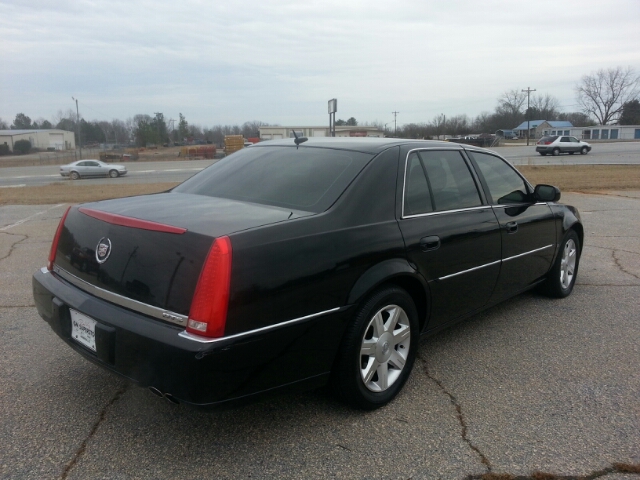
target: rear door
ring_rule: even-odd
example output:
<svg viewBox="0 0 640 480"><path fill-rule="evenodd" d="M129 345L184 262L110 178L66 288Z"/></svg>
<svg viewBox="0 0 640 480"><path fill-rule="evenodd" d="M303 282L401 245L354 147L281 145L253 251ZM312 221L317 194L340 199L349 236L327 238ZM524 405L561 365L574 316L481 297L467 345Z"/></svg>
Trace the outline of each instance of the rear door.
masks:
<svg viewBox="0 0 640 480"><path fill-rule="evenodd" d="M502 158L485 152L467 151L479 174L488 199L500 224L502 243L502 264L498 281L491 301L498 301L528 288L549 271L556 247L556 232L554 216L548 203L531 203L531 189L525 180Z"/></svg>
<svg viewBox="0 0 640 480"><path fill-rule="evenodd" d="M488 301L498 277L500 265L500 229L491 206L486 205L478 187L477 180L465 159L459 150L420 149L407 151L403 175L404 179L402 209L399 223L405 242L408 258L428 282L431 295L431 315L427 328L432 328L478 309Z"/></svg>

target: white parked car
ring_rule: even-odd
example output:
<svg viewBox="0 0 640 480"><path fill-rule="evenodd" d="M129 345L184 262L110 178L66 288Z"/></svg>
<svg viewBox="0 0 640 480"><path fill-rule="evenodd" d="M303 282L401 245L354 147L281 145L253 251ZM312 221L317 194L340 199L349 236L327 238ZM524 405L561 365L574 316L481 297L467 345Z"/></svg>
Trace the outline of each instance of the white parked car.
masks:
<svg viewBox="0 0 640 480"><path fill-rule="evenodd" d="M69 177L73 180L76 180L82 177L94 177L107 176L114 178L127 174L127 170L125 166L116 164L108 164L98 160L80 160L60 167L60 174L64 177Z"/></svg>
<svg viewBox="0 0 640 480"><path fill-rule="evenodd" d="M559 136L553 135L551 136L543 136L537 143L536 148L536 152L543 156L549 154L556 156L562 153L567 153L572 154L579 152L583 155L587 154L592 148L590 144L586 142L578 140L576 137L570 136Z"/></svg>

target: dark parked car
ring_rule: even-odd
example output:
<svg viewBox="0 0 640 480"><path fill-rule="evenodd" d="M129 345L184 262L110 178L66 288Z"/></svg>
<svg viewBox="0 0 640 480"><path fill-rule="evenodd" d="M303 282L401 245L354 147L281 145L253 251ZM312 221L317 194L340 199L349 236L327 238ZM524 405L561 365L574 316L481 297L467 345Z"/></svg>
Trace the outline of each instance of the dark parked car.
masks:
<svg viewBox="0 0 640 480"><path fill-rule="evenodd" d="M550 154L556 156L562 153L567 153L571 155L578 152L583 155L585 155L593 149L589 143L579 140L575 137L571 136L561 136L553 135L551 136L544 136L536 143L536 152L543 156Z"/></svg>
<svg viewBox="0 0 640 480"><path fill-rule="evenodd" d="M233 403L287 390L311 389L330 383L345 401L359 408L377 408L398 394L412 369L421 334L431 334L536 285L555 298L569 295L575 284L584 232L577 209L556 203L561 192L548 185L531 186L507 161L490 151L453 143L391 139L303 139L261 142L216 163L169 192L72 206L61 220L52 245L48 266L34 274L33 290L38 312L71 348L98 365L134 381L169 400L207 407ZM77 265L78 252L95 251L91 269Z"/></svg>

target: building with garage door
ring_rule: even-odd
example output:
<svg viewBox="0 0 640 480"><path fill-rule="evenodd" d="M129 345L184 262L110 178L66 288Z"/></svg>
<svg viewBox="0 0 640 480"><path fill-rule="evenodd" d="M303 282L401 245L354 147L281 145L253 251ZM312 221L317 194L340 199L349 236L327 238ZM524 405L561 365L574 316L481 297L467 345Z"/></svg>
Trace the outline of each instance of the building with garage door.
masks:
<svg viewBox="0 0 640 480"><path fill-rule="evenodd" d="M327 137L331 136L328 126L263 126L259 128L261 141L288 138L294 138L294 130L298 136L311 137ZM384 137L384 131L377 127L365 126L335 126L336 137Z"/></svg>
<svg viewBox="0 0 640 480"><path fill-rule="evenodd" d="M15 141L23 140L27 140L31 142L31 147L43 150L66 150L75 149L75 140L74 133L69 131L54 129L46 129L44 130L0 130L0 144L6 144L13 153Z"/></svg>
<svg viewBox="0 0 640 480"><path fill-rule="evenodd" d="M580 139L591 141L596 140L614 141L619 140L640 140L640 125L598 125L600 126L578 127L571 128L570 134ZM552 131L550 134L554 134Z"/></svg>

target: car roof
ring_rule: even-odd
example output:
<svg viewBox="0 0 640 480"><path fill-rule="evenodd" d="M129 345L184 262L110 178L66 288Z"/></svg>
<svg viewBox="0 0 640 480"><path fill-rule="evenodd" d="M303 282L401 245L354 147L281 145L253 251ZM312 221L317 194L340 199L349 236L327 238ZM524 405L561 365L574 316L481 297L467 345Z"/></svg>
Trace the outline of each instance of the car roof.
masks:
<svg viewBox="0 0 640 480"><path fill-rule="evenodd" d="M311 147L320 148L330 148L359 151L366 153L376 154L389 148L394 146L409 145L415 146L415 148L424 147L439 147L453 149L463 149L464 145L442 141L426 140L419 140L395 138L382 138L370 137L366 138L348 137L311 137L299 145L299 148L307 148ZM278 146L295 146L295 142L293 138L274 140L262 141L248 148Z"/></svg>

